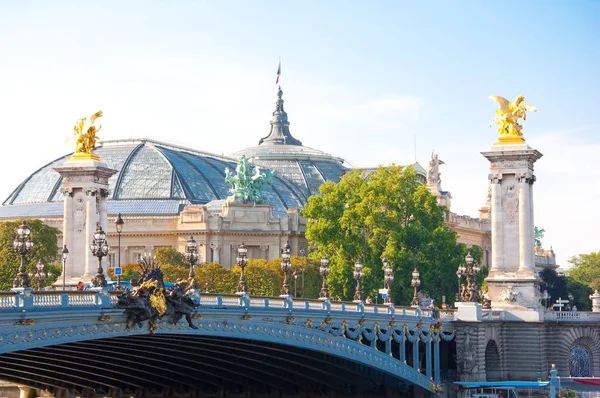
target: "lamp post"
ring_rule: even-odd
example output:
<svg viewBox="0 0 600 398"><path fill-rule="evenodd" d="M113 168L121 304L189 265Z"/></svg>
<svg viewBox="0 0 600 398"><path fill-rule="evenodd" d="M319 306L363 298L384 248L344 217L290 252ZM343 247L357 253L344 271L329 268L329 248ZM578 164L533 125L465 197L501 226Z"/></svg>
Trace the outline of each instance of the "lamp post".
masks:
<svg viewBox="0 0 600 398"><path fill-rule="evenodd" d="M13 283L13 288L26 288L30 287L30 280L28 275L26 272L26 255L33 249L33 243L30 234L31 232L24 220L17 230L17 234L13 243L13 250L21 256L21 264L16 278Z"/></svg>
<svg viewBox="0 0 600 398"><path fill-rule="evenodd" d="M386 256L382 260L384 271L384 281L385 289L387 290L385 299L384 303L389 305L393 304L391 292L391 283L394 281L393 270Z"/></svg>
<svg viewBox="0 0 600 398"><path fill-rule="evenodd" d="M465 276L466 269L464 265L462 264L461 263L458 267L456 274L458 279L458 293L457 297L458 301L460 301L461 293L461 279L464 274Z"/></svg>
<svg viewBox="0 0 600 398"><path fill-rule="evenodd" d="M478 292L474 277L480 271L480 267L475 263L473 258L470 254L470 251L465 258L466 267L464 273L466 277L466 285L465 289L461 293L461 297L463 301L468 302L478 302Z"/></svg>
<svg viewBox="0 0 600 398"><path fill-rule="evenodd" d="M247 255L248 250L242 241L237 250L238 254L236 259L236 263L241 269L241 273L239 282L237 288L237 294L244 294L248 292L248 288L245 275L244 270L248 262Z"/></svg>
<svg viewBox="0 0 600 398"><path fill-rule="evenodd" d="M98 223L94 237L92 245L89 245L93 255L98 258L98 265L97 272L94 278L94 287L103 287L107 285L102 266L102 257L106 256L109 250L109 246L106 239L106 234Z"/></svg>
<svg viewBox="0 0 600 398"><path fill-rule="evenodd" d="M412 276L411 285L414 289L413 300L412 298L411 306L419 306L419 302L417 294L417 290L418 288L421 284L421 282L419 278L420 274L416 267L413 269Z"/></svg>
<svg viewBox="0 0 600 398"><path fill-rule="evenodd" d="M66 245L64 245L64 246L61 253L63 262L63 268L62 272L63 276L63 283L62 285L63 289L61 290L65 291L66 285L66 262L69 252L69 251Z"/></svg>
<svg viewBox="0 0 600 398"><path fill-rule="evenodd" d="M299 252L300 252L300 256L303 257L301 271L301 278L302 276L301 285L301 297L304 297L305 290L304 275L306 264L306 259L305 254L306 256L306 250L305 248L301 248Z"/></svg>
<svg viewBox="0 0 600 398"><path fill-rule="evenodd" d="M325 255L321 258L320 263L320 274L323 278L322 287L319 299L325 300L329 298L328 289L326 279L329 273L329 259Z"/></svg>
<svg viewBox="0 0 600 398"><path fill-rule="evenodd" d="M363 264L359 261L358 260L355 264L355 268L354 273L353 275L355 280L357 281L354 295L353 302L362 303L363 301L361 286L360 282L364 276L364 274L362 271Z"/></svg>
<svg viewBox="0 0 600 398"><path fill-rule="evenodd" d="M297 286L298 272L296 269L293 273L294 281L294 297L297 297Z"/></svg>
<svg viewBox="0 0 600 398"><path fill-rule="evenodd" d="M118 213L118 214L117 218L115 222L116 230L118 234L118 258L117 267L120 268L121 266L120 258L121 250L121 233L123 228L124 222L122 218L121 217L121 213ZM121 283L121 274L120 272L117 276L117 284L116 289L118 290L122 290Z"/></svg>
<svg viewBox="0 0 600 398"><path fill-rule="evenodd" d="M291 248L287 240L286 243L282 249L282 256L281 269L284 273L284 279L282 288L281 292L281 296L287 297L290 295L289 291L288 280L287 282L288 273L291 267L291 261L290 263L291 253Z"/></svg>
<svg viewBox="0 0 600 398"><path fill-rule="evenodd" d="M186 245L185 256L190 265L190 269L188 279L188 285L190 289L196 289L196 283L195 278L194 267L198 259L197 247L197 243L192 236L191 236Z"/></svg>
<svg viewBox="0 0 600 398"><path fill-rule="evenodd" d="M36 269L37 271L34 277L34 279L36 290L42 290L44 286L45 276L44 269L44 265L40 259L36 265Z"/></svg>

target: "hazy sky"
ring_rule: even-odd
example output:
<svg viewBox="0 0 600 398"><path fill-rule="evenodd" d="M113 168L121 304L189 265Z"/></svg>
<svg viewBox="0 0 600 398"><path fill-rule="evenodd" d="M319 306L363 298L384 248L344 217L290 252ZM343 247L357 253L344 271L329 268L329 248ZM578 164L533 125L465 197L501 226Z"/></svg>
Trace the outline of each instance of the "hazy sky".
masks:
<svg viewBox="0 0 600 398"><path fill-rule="evenodd" d="M275 78L279 56L282 62L281 84L293 135L305 144L348 160L350 165L407 164L417 160L426 168L433 149L446 164L441 167L443 189L452 191L452 211L476 217L486 198L489 163L480 153L496 142L497 132L489 126L497 105L487 97L493 94L512 99L520 93L540 110L523 123L528 144L545 155L536 164L537 181L534 186L535 224L546 230L544 247L553 247L563 267L570 256L600 250L597 233L600 217L597 206L600 189L595 159L600 158L600 2L596 1L439 1L346 1L0 1L0 130L4 143L0 146L1 198L5 199L30 173L74 149L73 140L65 142L76 120L101 109L105 114L101 139L150 138L225 155L255 144L268 133L276 94Z"/></svg>

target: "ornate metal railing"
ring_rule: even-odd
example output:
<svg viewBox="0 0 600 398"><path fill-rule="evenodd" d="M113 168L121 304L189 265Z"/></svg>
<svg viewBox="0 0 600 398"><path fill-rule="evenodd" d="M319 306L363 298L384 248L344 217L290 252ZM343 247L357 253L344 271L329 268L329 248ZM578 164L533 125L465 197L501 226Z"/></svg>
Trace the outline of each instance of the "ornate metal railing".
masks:
<svg viewBox="0 0 600 398"><path fill-rule="evenodd" d="M278 309L337 312L383 315L411 316L425 318L438 317L444 320L450 321L454 320L455 310L436 310L414 307L398 307L383 305L348 302L335 302L327 300L253 296L247 295L232 295L208 293L196 293L200 306L213 307L231 307L272 309ZM18 292L0 292L0 312L14 310L43 309L49 310L65 308L98 307L106 308L115 307L119 296L122 292L105 290L97 291L35 291L31 289L25 289Z"/></svg>

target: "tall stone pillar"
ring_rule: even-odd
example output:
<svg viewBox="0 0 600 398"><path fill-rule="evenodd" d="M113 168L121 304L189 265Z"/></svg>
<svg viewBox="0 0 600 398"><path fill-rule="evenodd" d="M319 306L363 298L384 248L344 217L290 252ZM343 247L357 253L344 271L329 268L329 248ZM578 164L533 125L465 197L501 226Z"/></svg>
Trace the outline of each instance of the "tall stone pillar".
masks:
<svg viewBox="0 0 600 398"><path fill-rule="evenodd" d="M106 202L108 195L108 179L118 171L109 168L97 156L84 159L75 157L66 161L63 166L54 169L62 176L64 203L63 238L63 245L67 245L69 252L65 269L66 286L71 287L76 285L79 280L88 283L95 273L97 266L97 259L93 255L89 247L92 243L94 234L98 223L105 229L107 224ZM57 285L62 287L62 275L58 280Z"/></svg>
<svg viewBox="0 0 600 398"><path fill-rule="evenodd" d="M481 153L490 161L491 167L490 180L492 184L491 221L492 263L487 280L492 307L509 309L513 312L542 309L539 299L539 281L535 273L534 252L534 233L532 191L534 164L542 155L539 151L530 148L524 141L522 143L506 144L495 144L490 151Z"/></svg>

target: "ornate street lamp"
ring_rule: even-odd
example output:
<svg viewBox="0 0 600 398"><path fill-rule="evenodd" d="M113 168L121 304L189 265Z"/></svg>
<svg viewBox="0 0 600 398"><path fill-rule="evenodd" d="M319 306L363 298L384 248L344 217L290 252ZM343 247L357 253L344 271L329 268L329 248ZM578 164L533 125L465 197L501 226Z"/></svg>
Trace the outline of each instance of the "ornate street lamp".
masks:
<svg viewBox="0 0 600 398"><path fill-rule="evenodd" d="M291 261L290 263L291 253L291 248L288 241L282 249L282 256L281 269L284 273L284 279L282 288L281 292L281 296L286 296L286 297L290 295L289 291L288 280L287 282L288 273L291 267Z"/></svg>
<svg viewBox="0 0 600 398"><path fill-rule="evenodd" d="M13 283L13 288L26 288L30 287L30 280L28 275L26 272L26 255L33 249L33 243L30 234L31 232L24 220L17 230L17 234L13 243L13 248L16 253L20 254L21 258L21 264L16 278Z"/></svg>
<svg viewBox="0 0 600 398"><path fill-rule="evenodd" d="M244 270L248 262L247 255L248 250L243 242L237 247L238 254L236 259L236 263L241 269L241 274L239 282L237 288L237 293L243 294L248 292L248 288L245 275Z"/></svg>
<svg viewBox="0 0 600 398"><path fill-rule="evenodd" d="M302 266L300 270L302 279L301 282L301 297L304 297L305 287L305 281L304 274L306 267L306 258L305 256L307 252L305 248L301 248L299 251L301 257L303 257L302 264Z"/></svg>
<svg viewBox="0 0 600 398"><path fill-rule="evenodd" d="M320 267L319 271L321 276L323 277L322 288L320 294L320 299L324 300L329 298L328 289L326 279L329 274L329 259L325 255L321 258L320 263Z"/></svg>
<svg viewBox="0 0 600 398"><path fill-rule="evenodd" d="M36 269L37 271L34 277L34 281L36 290L42 290L44 286L44 282L46 278L44 271L44 265L40 259L36 265Z"/></svg>
<svg viewBox="0 0 600 398"><path fill-rule="evenodd" d="M461 293L461 279L464 274L465 276L466 268L464 265L460 264L458 267L456 274L458 279L458 291L457 300L460 301Z"/></svg>
<svg viewBox="0 0 600 398"><path fill-rule="evenodd" d="M391 292L391 283L394 281L393 270L386 256L382 260L384 271L384 279L385 289L387 290L386 297L384 301L385 304L393 304Z"/></svg>
<svg viewBox="0 0 600 398"><path fill-rule="evenodd" d="M465 277L466 275L466 284L465 288L461 293L461 297L463 301L468 302L478 302L478 290L474 278L476 274L480 271L480 267L475 263L473 257L471 256L469 251L465 259L466 266L464 272Z"/></svg>
<svg viewBox="0 0 600 398"><path fill-rule="evenodd" d="M124 223L123 219L121 217L121 213L118 213L118 214L117 218L115 222L116 230L118 234L118 258L117 267L120 268L121 266L120 258L121 250L121 235ZM116 289L118 290L122 290L121 283L121 276L120 272L117 276L117 284Z"/></svg>
<svg viewBox="0 0 600 398"><path fill-rule="evenodd" d="M363 265L359 262L361 261L357 261L355 264L354 279L357 281L353 302L363 302L363 300L361 286L360 282L364 276L364 274L362 271Z"/></svg>
<svg viewBox="0 0 600 398"><path fill-rule="evenodd" d="M419 301L417 295L417 291L418 287L422 284L419 278L420 274L416 267L412 273L412 276L411 285L414 289L413 299L411 303L411 306L419 306Z"/></svg>
<svg viewBox="0 0 600 398"><path fill-rule="evenodd" d="M64 246L61 253L63 261L63 268L62 272L63 276L63 289L61 290L65 291L66 279L66 263L69 252L69 251L66 245L64 245Z"/></svg>
<svg viewBox="0 0 600 398"><path fill-rule="evenodd" d="M107 285L102 266L102 257L108 256L109 246L106 239L106 234L101 227L98 223L94 237L92 245L89 245L93 255L98 258L98 265L97 272L94 278L94 287L103 287Z"/></svg>
<svg viewBox="0 0 600 398"><path fill-rule="evenodd" d="M198 259L197 244L192 235L186 244L185 257L190 265L190 269L188 278L189 288L192 289L196 289L196 283L195 278L194 267Z"/></svg>

